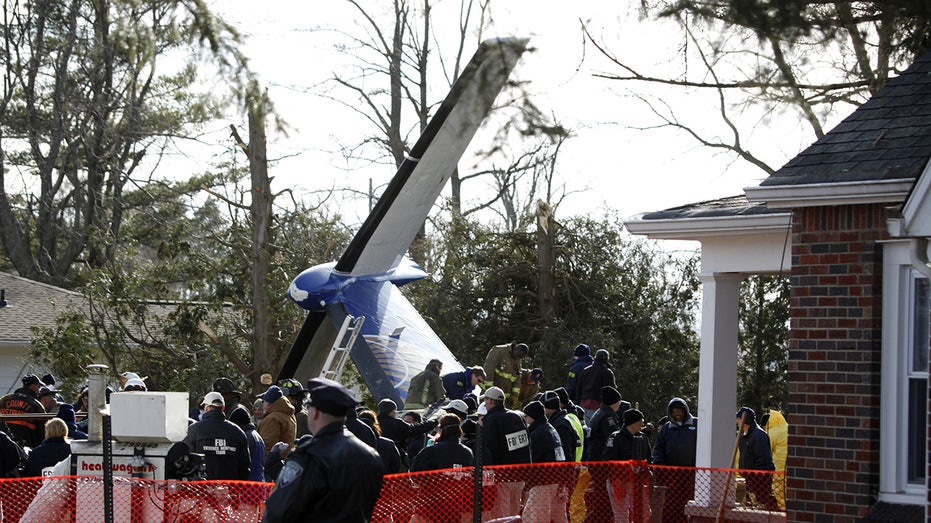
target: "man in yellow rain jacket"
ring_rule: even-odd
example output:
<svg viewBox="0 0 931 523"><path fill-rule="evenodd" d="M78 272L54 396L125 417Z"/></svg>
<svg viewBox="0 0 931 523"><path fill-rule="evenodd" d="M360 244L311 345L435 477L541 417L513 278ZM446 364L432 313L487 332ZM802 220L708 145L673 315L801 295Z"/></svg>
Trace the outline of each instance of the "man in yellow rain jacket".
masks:
<svg viewBox="0 0 931 523"><path fill-rule="evenodd" d="M772 484L773 492L780 509L785 510L786 506L786 461L788 449L788 423L784 416L778 411L774 410L770 410L768 419L764 427L769 436L771 449L776 471L782 473L774 475Z"/></svg>

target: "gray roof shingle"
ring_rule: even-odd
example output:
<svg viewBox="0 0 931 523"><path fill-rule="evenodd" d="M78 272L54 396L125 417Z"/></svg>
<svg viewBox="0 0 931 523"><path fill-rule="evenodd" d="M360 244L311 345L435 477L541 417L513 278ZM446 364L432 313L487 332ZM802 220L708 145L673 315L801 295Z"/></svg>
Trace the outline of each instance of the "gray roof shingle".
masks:
<svg viewBox="0 0 931 523"><path fill-rule="evenodd" d="M885 87L819 140L806 149L761 183L760 187L918 178L931 156L931 59L931 52L924 55L898 77L891 79Z"/></svg>
<svg viewBox="0 0 931 523"><path fill-rule="evenodd" d="M777 214L786 212L780 209L768 209L764 203L750 203L745 194L713 200L689 204L664 210L647 213L640 217L641 220L661 220L695 218L724 217Z"/></svg>
<svg viewBox="0 0 931 523"><path fill-rule="evenodd" d="M57 316L72 307L77 308L84 308L85 301L83 295L64 289L30 280L0 271L0 289L5 289L5 299L8 303L7 307L0 308L0 342L25 342L33 337L32 327L53 327Z"/></svg>

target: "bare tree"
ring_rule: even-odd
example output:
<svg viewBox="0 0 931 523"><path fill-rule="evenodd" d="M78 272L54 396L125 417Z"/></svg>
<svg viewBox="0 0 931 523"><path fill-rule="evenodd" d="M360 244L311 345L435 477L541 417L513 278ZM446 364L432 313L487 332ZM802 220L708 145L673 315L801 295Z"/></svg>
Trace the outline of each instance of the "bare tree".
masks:
<svg viewBox="0 0 931 523"><path fill-rule="evenodd" d="M786 111L805 124L813 137L823 137L826 120L837 104L859 105L885 84L889 77L923 51L922 37L931 22L931 10L919 2L732 2L713 0L684 0L676 2L643 2L645 15L675 20L682 32L682 43L679 49L680 72L670 75L640 70L602 39L595 38L588 27L582 27L587 40L612 67L596 76L623 83L662 86L686 92L709 91L717 100L720 127L711 131L707 121L698 126L677 116L682 110L632 84L631 90L657 118L656 123L641 125L638 129L673 128L685 132L703 146L727 152L771 174L775 170L756 152L752 151L743 138L750 133L745 115L750 108L769 118Z"/></svg>

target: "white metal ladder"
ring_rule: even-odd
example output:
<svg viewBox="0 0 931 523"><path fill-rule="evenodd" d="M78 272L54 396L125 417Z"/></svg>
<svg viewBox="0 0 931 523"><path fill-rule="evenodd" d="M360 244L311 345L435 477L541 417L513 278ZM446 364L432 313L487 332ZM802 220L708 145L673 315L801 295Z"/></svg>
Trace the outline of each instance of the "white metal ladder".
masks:
<svg viewBox="0 0 931 523"><path fill-rule="evenodd" d="M364 316L354 317L348 314L344 319L324 366L319 377L335 380L341 375L347 358L364 322Z"/></svg>

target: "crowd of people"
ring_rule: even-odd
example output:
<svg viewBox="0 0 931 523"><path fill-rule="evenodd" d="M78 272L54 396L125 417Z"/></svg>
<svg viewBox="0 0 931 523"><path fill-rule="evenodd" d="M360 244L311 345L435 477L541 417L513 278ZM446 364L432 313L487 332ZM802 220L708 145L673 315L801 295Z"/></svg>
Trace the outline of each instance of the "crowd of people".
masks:
<svg viewBox="0 0 931 523"><path fill-rule="evenodd" d="M624 400L616 385L609 352L601 348L592 355L589 345L580 344L573 349L565 385L543 390L543 370L522 368L530 349L522 342L491 347L483 365L443 374L441 361L433 359L412 379L402 411L392 398L380 398L373 410L361 405L351 391L331 380L312 379L304 386L294 378L271 385L251 403L245 403L231 378L221 377L213 382L212 390L199 398L183 442L189 451L204 455L206 479L277 482L267 505L266 521L298 521L311 502L315 511L331 511L336 519L355 520L357 516L371 513L384 474L485 465L621 460L640 460L659 465L696 467L697 420L682 397L669 400L666 416L655 425L647 422L637 405ZM68 456L68 440L88 437L76 421L74 412L87 410L86 387L74 403L64 403L54 388L54 377L23 376L22 387L0 399L0 414L58 413L47 422L31 419L9 420L0 427L0 465L5 476L39 474ZM759 429L753 410L745 406L736 413L741 432L740 469L770 471L775 469L766 431ZM586 506L608 505L606 468L593 467L590 485L585 495ZM768 474L747 473L747 488L765 508L776 509ZM685 492L694 490L694 474L657 477L657 482ZM146 391L145 378L133 373L121 374L120 391ZM682 506L666 506L664 515L681 518ZM351 515L344 510L363 511Z"/></svg>

